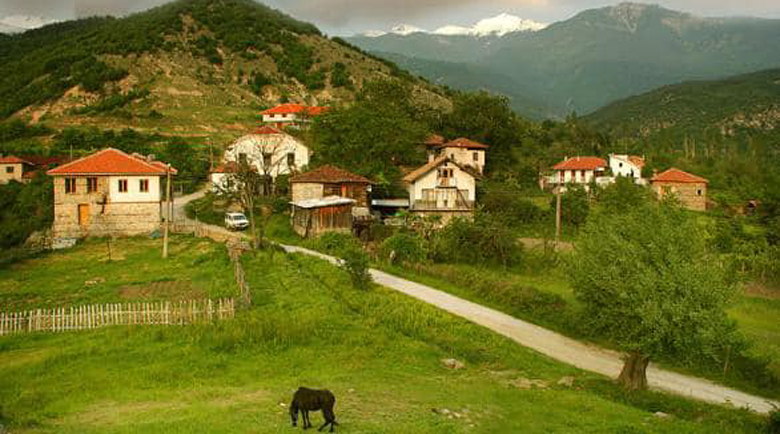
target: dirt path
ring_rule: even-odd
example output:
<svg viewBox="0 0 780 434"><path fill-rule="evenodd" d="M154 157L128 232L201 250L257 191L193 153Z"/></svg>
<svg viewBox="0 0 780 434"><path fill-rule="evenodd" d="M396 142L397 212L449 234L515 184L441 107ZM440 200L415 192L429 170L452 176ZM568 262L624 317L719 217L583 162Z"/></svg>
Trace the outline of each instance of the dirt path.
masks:
<svg viewBox="0 0 780 434"><path fill-rule="evenodd" d="M551 358L574 366L578 368L615 378L619 375L622 365L621 354L577 341L498 311L466 300L421 284L397 277L373 268L370 272L376 283L403 293L487 328ZM747 408L760 413L769 413L776 406L780 407L780 403L752 395L714 383L710 381L663 370L651 364L647 372L649 384L651 388L718 404L730 404L739 408ZM281 245L285 250L317 257L338 265L339 260L331 256L296 246ZM204 192L199 192L194 194L177 198L175 205L175 217L183 215L184 204L203 196Z"/></svg>
<svg viewBox="0 0 780 434"><path fill-rule="evenodd" d="M490 329L521 344L554 359L574 366L578 368L615 378L619 375L622 365L621 354L594 346L585 344L487 307L460 298L436 289L372 269L371 273L376 283L398 291ZM745 407L760 413L768 413L773 409L771 400L755 396L722 386L709 381L664 370L652 365L648 369L648 381L651 388L718 404L728 403L740 408ZM318 257L333 263L338 263L337 259L320 253L295 246L283 246L287 252L297 252Z"/></svg>

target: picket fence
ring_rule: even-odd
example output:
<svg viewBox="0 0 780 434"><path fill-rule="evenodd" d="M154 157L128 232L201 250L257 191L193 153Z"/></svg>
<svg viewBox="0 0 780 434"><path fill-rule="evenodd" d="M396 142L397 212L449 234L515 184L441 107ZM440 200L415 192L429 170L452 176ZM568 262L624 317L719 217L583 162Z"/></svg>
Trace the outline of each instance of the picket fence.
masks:
<svg viewBox="0 0 780 434"><path fill-rule="evenodd" d="M209 322L233 318L235 314L235 303L233 298L216 300L194 300L174 302L139 303L122 303L50 309L39 309L20 312L0 313L0 336L15 333L38 332L56 332L91 329L108 326L123 325L184 325Z"/></svg>

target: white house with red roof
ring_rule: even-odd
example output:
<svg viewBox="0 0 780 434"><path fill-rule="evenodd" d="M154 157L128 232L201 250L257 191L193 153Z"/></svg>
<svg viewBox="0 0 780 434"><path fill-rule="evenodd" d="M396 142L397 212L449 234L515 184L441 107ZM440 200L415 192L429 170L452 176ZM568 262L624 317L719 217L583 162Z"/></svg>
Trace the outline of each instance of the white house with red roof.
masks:
<svg viewBox="0 0 780 434"><path fill-rule="evenodd" d="M308 165L311 152L300 140L275 127L269 126L262 126L252 133L238 138L225 152L221 164L212 171L211 178L213 189L226 188L228 177L242 161L246 162L260 174L274 178L281 175L287 175L298 173Z"/></svg>
<svg viewBox="0 0 780 434"><path fill-rule="evenodd" d="M281 129L282 128L291 127L298 128L302 127L314 117L319 115L327 111L328 107L309 106L293 103L285 103L264 111L260 113L263 117L263 122Z"/></svg>
<svg viewBox="0 0 780 434"><path fill-rule="evenodd" d="M406 184L409 195L409 211L422 216L440 215L445 225L451 218L461 216L472 216L475 208L476 198L476 182L480 175L474 169L463 166L448 155L444 154L406 175L403 179Z"/></svg>
<svg viewBox="0 0 780 434"><path fill-rule="evenodd" d="M53 236L57 238L79 238L87 236L132 235L148 233L159 228L163 217L163 177L177 173L175 169L164 163L135 154L131 155L116 149L108 148L48 171L48 175L54 177L54 213Z"/></svg>
<svg viewBox="0 0 780 434"><path fill-rule="evenodd" d="M576 184L581 185L588 189L590 184L598 182L600 178L604 177L606 169L608 166L606 160L596 157L579 157L567 158L553 167L554 175L543 178L543 184L547 184L564 189L567 184Z"/></svg>
<svg viewBox="0 0 780 434"><path fill-rule="evenodd" d="M625 177L634 179L636 183L644 185L645 181L642 177L642 170L645 165L645 158L638 156L614 154L609 154L609 166L613 176L616 177Z"/></svg>
<svg viewBox="0 0 780 434"><path fill-rule="evenodd" d="M429 137L425 144L428 149L428 161L430 162L442 156L448 156L451 161L455 162L464 167L471 167L479 173L484 173L484 169L486 161L486 152L489 146L466 138L459 138L448 142L434 143L442 137L433 135Z"/></svg>

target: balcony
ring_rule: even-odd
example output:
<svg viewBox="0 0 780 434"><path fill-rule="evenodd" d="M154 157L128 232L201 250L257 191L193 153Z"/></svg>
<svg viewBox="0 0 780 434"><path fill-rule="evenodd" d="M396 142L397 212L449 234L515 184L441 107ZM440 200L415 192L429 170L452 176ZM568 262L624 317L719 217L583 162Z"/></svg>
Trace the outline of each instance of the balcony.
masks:
<svg viewBox="0 0 780 434"><path fill-rule="evenodd" d="M452 177L438 177L436 183L436 187L439 188L457 188L457 179Z"/></svg>

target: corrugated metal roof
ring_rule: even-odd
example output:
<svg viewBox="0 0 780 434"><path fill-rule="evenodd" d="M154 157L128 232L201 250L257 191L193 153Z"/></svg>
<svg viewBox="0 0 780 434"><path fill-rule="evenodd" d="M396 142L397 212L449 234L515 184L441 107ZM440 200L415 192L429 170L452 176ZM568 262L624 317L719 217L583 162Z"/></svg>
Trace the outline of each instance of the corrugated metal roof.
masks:
<svg viewBox="0 0 780 434"><path fill-rule="evenodd" d="M355 200L338 196L329 196L324 198L314 199L309 199L296 202L289 202L293 205L298 207L307 209L341 205L353 204L357 202Z"/></svg>

